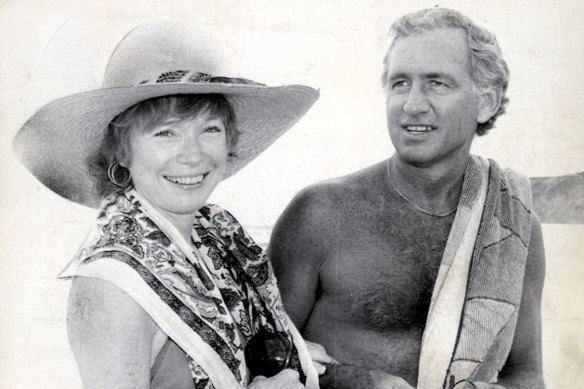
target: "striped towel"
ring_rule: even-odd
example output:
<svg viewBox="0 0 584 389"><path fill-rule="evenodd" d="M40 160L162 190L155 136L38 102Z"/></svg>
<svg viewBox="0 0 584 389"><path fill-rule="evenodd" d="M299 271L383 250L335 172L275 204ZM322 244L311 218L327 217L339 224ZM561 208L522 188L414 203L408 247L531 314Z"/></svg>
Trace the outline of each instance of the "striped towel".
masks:
<svg viewBox="0 0 584 389"><path fill-rule="evenodd" d="M422 345L417 389L447 388L464 380L494 382L507 359L513 339L521 298L525 266L531 229L531 191L528 179L510 170L503 170L494 162L472 155L467 165L460 202L444 254L433 294Z"/></svg>

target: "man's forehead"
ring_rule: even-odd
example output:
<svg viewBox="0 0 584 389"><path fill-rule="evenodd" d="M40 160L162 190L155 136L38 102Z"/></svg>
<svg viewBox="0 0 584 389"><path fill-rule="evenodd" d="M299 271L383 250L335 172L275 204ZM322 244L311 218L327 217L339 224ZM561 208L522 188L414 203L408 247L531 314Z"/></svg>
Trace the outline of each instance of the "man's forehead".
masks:
<svg viewBox="0 0 584 389"><path fill-rule="evenodd" d="M467 41L463 31L455 28L440 28L426 31L416 32L407 36L398 38L394 41L389 58L389 73L402 72L408 70L413 71L417 70L434 72L441 71L458 71L462 68L470 71L470 60L469 49Z"/></svg>

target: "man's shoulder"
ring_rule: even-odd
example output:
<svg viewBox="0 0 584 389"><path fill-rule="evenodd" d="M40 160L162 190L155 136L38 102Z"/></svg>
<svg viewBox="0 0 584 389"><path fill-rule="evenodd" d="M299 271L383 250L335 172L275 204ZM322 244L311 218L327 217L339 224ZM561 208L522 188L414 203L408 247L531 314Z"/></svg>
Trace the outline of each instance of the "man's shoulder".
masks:
<svg viewBox="0 0 584 389"><path fill-rule="evenodd" d="M501 177L504 179L519 182L527 182L530 180L526 176L513 168L509 167L503 167L495 160L490 158L488 159L490 167L498 169L501 173Z"/></svg>
<svg viewBox="0 0 584 389"><path fill-rule="evenodd" d="M338 204L338 202L347 199L369 192L374 189L379 185L379 178L380 174L385 174L385 161L346 175L328 179L318 182L307 187L298 193L297 198L308 199L310 203L316 202L320 205L325 205L328 203Z"/></svg>
<svg viewBox="0 0 584 389"><path fill-rule="evenodd" d="M290 219L304 227L309 224L333 223L344 214L344 210L353 209L358 202L362 203L369 193L377 187L379 182L380 166L385 163L379 163L350 174L321 181L313 184L301 190L292 200L285 211L282 217L286 219Z"/></svg>
<svg viewBox="0 0 584 389"><path fill-rule="evenodd" d="M531 183L528 177L517 171L511 168L503 168L494 160L490 159L489 162L492 168L500 170L500 181L501 189L506 192L512 197L522 202L527 209L531 210L532 206L532 192Z"/></svg>

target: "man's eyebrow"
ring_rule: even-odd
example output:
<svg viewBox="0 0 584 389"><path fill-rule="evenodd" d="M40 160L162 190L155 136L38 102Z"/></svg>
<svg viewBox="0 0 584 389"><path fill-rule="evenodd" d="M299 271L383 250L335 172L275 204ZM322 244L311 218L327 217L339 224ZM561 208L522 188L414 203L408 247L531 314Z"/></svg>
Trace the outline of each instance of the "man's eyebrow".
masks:
<svg viewBox="0 0 584 389"><path fill-rule="evenodd" d="M388 74L388 79L392 80L393 79L404 78L408 78L408 74L406 72L400 71L398 72L393 72Z"/></svg>
<svg viewBox="0 0 584 389"><path fill-rule="evenodd" d="M428 73L423 75L423 78L428 79L445 79L450 81L453 82L455 81L454 77L448 74L444 73L433 72L435 73Z"/></svg>
<svg viewBox="0 0 584 389"><path fill-rule="evenodd" d="M436 72L430 72L432 73L427 73L422 75L422 78L426 79L430 79L437 78L447 79L451 81L454 81L454 77L446 73ZM398 72L389 73L388 75L388 79L390 80L394 79L407 78L412 77L405 71L396 71Z"/></svg>

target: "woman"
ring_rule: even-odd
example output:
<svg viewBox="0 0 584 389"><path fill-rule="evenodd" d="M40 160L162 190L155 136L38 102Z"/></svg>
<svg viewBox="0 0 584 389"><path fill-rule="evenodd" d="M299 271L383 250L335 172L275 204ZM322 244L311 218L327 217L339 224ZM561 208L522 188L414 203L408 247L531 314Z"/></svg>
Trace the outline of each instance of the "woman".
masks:
<svg viewBox="0 0 584 389"><path fill-rule="evenodd" d="M85 388L219 388L318 387L318 378L304 342L284 312L270 262L229 212L205 202L218 183L251 161L297 121L319 97L315 90L302 86L268 87L248 80L228 78L215 42L201 31L170 24L147 24L130 31L115 48L106 69L103 89L73 95L52 102L33 115L15 137L15 147L24 164L47 187L72 201L99 208L96 226L61 277L72 279L68 316L68 333Z"/></svg>

